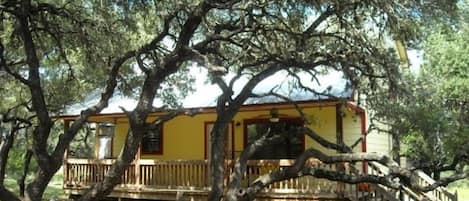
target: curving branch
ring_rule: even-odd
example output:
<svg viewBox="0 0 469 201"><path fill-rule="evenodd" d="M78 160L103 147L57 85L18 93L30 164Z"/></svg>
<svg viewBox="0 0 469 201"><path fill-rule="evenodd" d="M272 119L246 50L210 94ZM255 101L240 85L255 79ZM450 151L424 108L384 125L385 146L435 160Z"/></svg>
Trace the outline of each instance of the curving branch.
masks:
<svg viewBox="0 0 469 201"><path fill-rule="evenodd" d="M15 194L7 189L2 185L0 185L0 200L3 201L21 201Z"/></svg>
<svg viewBox="0 0 469 201"><path fill-rule="evenodd" d="M317 142L322 146L326 148L333 149L339 151L343 153L351 153L352 151L353 150L349 147L345 145L339 145L335 143L333 143L320 136L319 134L312 130L308 128L303 128L303 132L308 136Z"/></svg>
<svg viewBox="0 0 469 201"><path fill-rule="evenodd" d="M153 108L152 104L156 95L156 91L163 81L170 75L176 72L180 66L188 57L185 50L194 34L202 19L211 8L206 2L202 2L188 17L182 26L176 45L175 49L165 57L160 60L157 67L147 74L143 84L142 89L137 105L133 111L127 113L130 125L130 130L126 138L125 143L118 157L114 163L103 181L95 185L90 189L79 199L80 201L100 199L111 192L114 186L118 184L122 173L127 168L134 158L144 134L148 132L149 128L156 126L177 116L177 112L167 114L164 118L160 118L160 121L156 121L150 126L146 121L148 114ZM160 35L155 38L152 42L142 48L142 50L158 49L157 44L160 41L154 41L165 37ZM167 28L164 32L167 34ZM133 56L137 52L133 52Z"/></svg>

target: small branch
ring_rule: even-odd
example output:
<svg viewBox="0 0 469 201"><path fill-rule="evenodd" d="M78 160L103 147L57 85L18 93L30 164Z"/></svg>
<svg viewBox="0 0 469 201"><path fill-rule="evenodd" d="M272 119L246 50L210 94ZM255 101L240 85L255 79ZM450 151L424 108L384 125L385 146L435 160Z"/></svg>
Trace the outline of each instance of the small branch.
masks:
<svg viewBox="0 0 469 201"><path fill-rule="evenodd" d="M293 100L288 97L274 92L275 88L272 88L270 92L263 94L259 95L255 95L253 96L257 98L271 96L277 97L281 99L294 105L294 106L296 110L300 115L302 119L306 124L310 124L310 123L306 115L303 111L301 107L297 104L297 102Z"/></svg>
<svg viewBox="0 0 469 201"><path fill-rule="evenodd" d="M175 118L176 117L183 114L186 115L193 117L194 116L200 113L202 111L199 109L189 109L191 110L183 109L179 109L181 110L176 110L170 111L166 114L158 118L152 122L150 123L149 130L155 129L163 123Z"/></svg>
<svg viewBox="0 0 469 201"><path fill-rule="evenodd" d="M353 150L349 147L345 145L339 145L335 143L330 142L318 134L314 131L310 129L305 127L304 129L303 127L303 133L304 131L306 135L310 137L324 147L327 148L333 149L339 151L343 153L351 153L352 151Z"/></svg>
<svg viewBox="0 0 469 201"><path fill-rule="evenodd" d="M322 12L319 17L317 17L314 21L304 32L306 34L310 34L314 33L317 27L322 23L329 17L333 15L336 11L337 10L330 6L328 6L326 10L327 11Z"/></svg>
<svg viewBox="0 0 469 201"><path fill-rule="evenodd" d="M23 171L21 176L17 181L19 187L19 191L20 197L24 197L25 193L25 181L28 174L30 168L30 164L32 157L33 153L32 150L28 149L24 157L24 164Z"/></svg>
<svg viewBox="0 0 469 201"><path fill-rule="evenodd" d="M191 54L193 59L195 59L196 62L205 67L206 67L210 75L211 74L217 76L219 76L227 73L227 69L221 66L215 65L209 61L208 57L202 54L198 51L197 50L192 48L187 47L184 49L188 52L187 53Z"/></svg>
<svg viewBox="0 0 469 201"><path fill-rule="evenodd" d="M380 184L396 189L400 188L400 184L394 182L388 177L384 177L372 175L353 175L345 174L344 172L328 170L316 167L304 167L298 171L292 171L291 167L284 169L267 174L261 176L257 179L247 188L243 191L240 191L238 196L245 197L252 197L258 192L264 188L276 182L305 176L312 176L316 178L320 178L327 179L331 181L346 182L344 183L355 184L363 182L367 182Z"/></svg>
<svg viewBox="0 0 469 201"><path fill-rule="evenodd" d="M22 83L28 86L32 84L26 79L19 74L11 70L6 64L4 66L2 63L3 68L5 71L6 72L12 76L17 80Z"/></svg>
<svg viewBox="0 0 469 201"><path fill-rule="evenodd" d="M458 173L447 177L439 179L440 180L435 181L435 183L425 186L418 186L417 188L422 191L426 192L431 191L437 188L442 186L446 186L450 183L454 182L455 181L464 179L469 178L469 174L467 173Z"/></svg>
<svg viewBox="0 0 469 201"><path fill-rule="evenodd" d="M141 71L147 75L149 75L151 71L151 70L146 67L141 57L141 55L136 55L135 57L138 65L137 65Z"/></svg>
<svg viewBox="0 0 469 201"><path fill-rule="evenodd" d="M236 159L235 164L233 168L233 171L230 176L230 181L227 196L232 198L236 197L240 187L242 179L247 168L247 162L251 157L259 148L264 146L268 144L276 144L281 141L283 137L279 135L273 135L272 137L269 129L267 132L263 134L260 138L256 140L252 143L247 145L247 147L242 151L240 156Z"/></svg>
<svg viewBox="0 0 469 201"><path fill-rule="evenodd" d="M352 149L354 149L359 143L363 141L363 137L361 137L357 139L350 147Z"/></svg>

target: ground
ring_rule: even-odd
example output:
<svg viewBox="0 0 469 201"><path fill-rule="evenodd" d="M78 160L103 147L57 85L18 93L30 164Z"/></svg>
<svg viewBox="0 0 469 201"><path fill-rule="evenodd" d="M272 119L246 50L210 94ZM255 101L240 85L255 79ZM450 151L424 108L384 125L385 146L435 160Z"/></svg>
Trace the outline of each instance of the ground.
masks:
<svg viewBox="0 0 469 201"><path fill-rule="evenodd" d="M53 178L49 184L46 190L44 195L43 200L48 201L52 199L53 198L57 200L63 200L67 198L67 196L62 189L63 175L62 171L59 171ZM13 190L17 195L18 193L18 186L16 182L15 178L11 178L7 176L5 180L5 184L9 190Z"/></svg>
<svg viewBox="0 0 469 201"><path fill-rule="evenodd" d="M462 201L466 201L469 200L469 179L464 179L466 180L461 180L448 185L448 189L452 192L457 191L458 195L458 199Z"/></svg>
<svg viewBox="0 0 469 201"><path fill-rule="evenodd" d="M57 199L58 200L65 200L68 196L62 191L63 172L59 171L53 178L51 182L47 188L44 196L44 200L47 201L53 198ZM469 179L464 180L458 181L453 183L448 186L449 191L452 192L457 191L459 200L464 201L465 201L469 200ZM18 187L15 180L12 178L7 177L5 181L5 184L9 190L14 190L16 194L18 190Z"/></svg>

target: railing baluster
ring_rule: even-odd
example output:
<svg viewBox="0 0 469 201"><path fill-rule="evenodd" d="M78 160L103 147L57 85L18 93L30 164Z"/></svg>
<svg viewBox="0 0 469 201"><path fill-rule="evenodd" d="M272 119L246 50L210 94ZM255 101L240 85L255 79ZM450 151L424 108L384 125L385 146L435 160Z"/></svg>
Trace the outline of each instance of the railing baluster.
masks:
<svg viewBox="0 0 469 201"><path fill-rule="evenodd" d="M208 162L200 160L176 161L142 160L138 165L134 163L129 166L122 176L122 186L130 186L134 185L149 186L157 188L186 189L191 189L195 188L206 189L209 183ZM420 196L430 196L440 201L455 201L455 197L451 193L447 193L444 188L438 188L431 192L425 194L413 191L405 188L401 190L387 193L377 189L390 190L383 186L372 184L367 187L371 191L367 194L366 189L359 188L359 184L354 185L328 181L308 176L300 178L287 180L270 185L262 192L285 192L312 193L331 192L335 189L337 193L343 193L351 197L357 197L370 196L376 200L418 200ZM79 188L88 187L93 184L102 181L109 170L114 160L107 159L103 160L71 159L67 159L64 174L64 187L69 188ZM293 164L293 160L261 160L259 161L248 161L246 172L243 179L243 185L249 186L255 179L264 174L270 173L273 171L286 168ZM367 174L359 170L362 164L345 164L343 171L348 174ZM340 170L333 164L323 164L319 162L310 160L307 164L317 168L321 168L329 170ZM371 161L368 170L368 174L375 175L383 175L387 174L386 170L374 165ZM228 177L232 171L232 162L228 160L225 165ZM418 181L419 184L424 185L430 184L429 178L421 177ZM387 199L386 196L391 196L395 199Z"/></svg>

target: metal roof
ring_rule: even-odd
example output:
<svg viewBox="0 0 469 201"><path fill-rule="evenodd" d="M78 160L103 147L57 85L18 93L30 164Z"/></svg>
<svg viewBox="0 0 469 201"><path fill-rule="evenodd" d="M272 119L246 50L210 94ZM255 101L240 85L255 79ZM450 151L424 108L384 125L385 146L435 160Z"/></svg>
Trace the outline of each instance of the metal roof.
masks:
<svg viewBox="0 0 469 201"><path fill-rule="evenodd" d="M299 88L292 77L287 76L286 72L279 72L262 81L254 88L253 93L261 95L272 91L288 98L293 101L303 101L329 99L332 97L341 98L350 98L352 95L352 90L348 87L346 81L339 72L330 74L323 76L319 76L317 80L313 80L306 74L299 74L302 85L328 95L321 95ZM206 83L204 79L197 79L195 85L196 90L181 101L183 108L193 108L212 107L216 105L217 98L221 95L221 91L217 86ZM121 107L128 111L133 110L137 103L137 99L130 97L126 97L119 92L115 92L113 97L109 101L108 107L99 114L122 113ZM101 90L95 90L88 95L83 102L72 105L66 108L66 112L62 115L77 115L82 110L97 103L101 95ZM250 98L243 104L256 104L275 103L288 102L278 96L263 96L256 98ZM237 81L233 87L234 95L238 94L249 79L246 76ZM163 100L156 98L153 104L156 107L163 107ZM197 78L204 77L203 72L198 72ZM230 79L229 75L224 79Z"/></svg>

